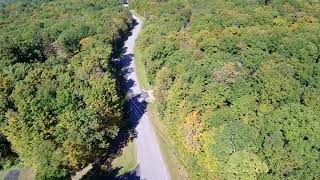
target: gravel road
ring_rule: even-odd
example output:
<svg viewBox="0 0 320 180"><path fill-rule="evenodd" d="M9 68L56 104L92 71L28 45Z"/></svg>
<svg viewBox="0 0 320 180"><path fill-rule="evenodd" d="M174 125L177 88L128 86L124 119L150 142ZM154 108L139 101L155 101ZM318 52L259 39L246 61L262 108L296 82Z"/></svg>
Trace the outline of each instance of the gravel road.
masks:
<svg viewBox="0 0 320 180"><path fill-rule="evenodd" d="M136 69L135 67L133 50L135 45L135 41L138 35L142 28L142 21L137 17L132 15L136 22L136 24L124 46L125 52L123 56L120 61L126 73L125 77L126 79L125 88L127 92L127 96L129 101L130 117L131 121L135 124L137 133L137 137L135 141L137 156L138 168L138 173L141 179L152 180L169 180L170 176L165 165L155 133L149 118L147 114L146 103L142 100L141 93L142 92L138 83L138 79L136 75Z"/></svg>

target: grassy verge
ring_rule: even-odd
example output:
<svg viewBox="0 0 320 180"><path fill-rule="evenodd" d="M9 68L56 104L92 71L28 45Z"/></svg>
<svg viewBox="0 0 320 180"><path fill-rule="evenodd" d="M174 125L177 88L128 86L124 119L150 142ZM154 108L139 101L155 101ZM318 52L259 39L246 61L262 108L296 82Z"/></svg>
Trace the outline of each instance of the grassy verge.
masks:
<svg viewBox="0 0 320 180"><path fill-rule="evenodd" d="M151 89L150 83L148 81L146 74L146 69L142 59L143 57L141 52L139 48L135 48L135 66L137 70L136 71L137 76L139 80L139 84L142 89L149 90Z"/></svg>
<svg viewBox="0 0 320 180"><path fill-rule="evenodd" d="M157 136L158 141L168 169L170 173L171 177L171 179L179 180L183 180L188 179L188 176L186 171L184 167L177 157L173 145L172 139L169 137L165 127L159 118L160 117L158 111L156 103L152 103L150 104L149 105L149 110L148 112Z"/></svg>
<svg viewBox="0 0 320 180"><path fill-rule="evenodd" d="M135 169L137 165L136 160L136 153L135 149L134 144L135 143L131 142L123 149L121 156L120 156L113 160L112 164L113 168L121 168L121 169L118 173L119 176L131 171Z"/></svg>
<svg viewBox="0 0 320 180"><path fill-rule="evenodd" d="M135 10L131 10L131 13L136 16L140 18L143 22L145 22L145 18L141 16L140 17L140 13L139 15Z"/></svg>
<svg viewBox="0 0 320 180"><path fill-rule="evenodd" d="M163 124L159 118L158 111L157 107L155 103L150 103L148 108L149 110L149 116L152 122L161 150L162 153L164 157L164 160L166 164L172 179L178 180L187 179L187 174L184 168L179 161L176 156L171 141L169 136L167 135L166 130ZM139 80L139 84L143 89L147 90L151 90L152 88L149 82L148 82L146 70L143 59L143 56L140 49L136 47L134 50L135 54L135 64L137 76ZM139 17L141 17L133 11L132 12L133 14Z"/></svg>
<svg viewBox="0 0 320 180"><path fill-rule="evenodd" d="M139 79L139 84L142 89L149 90L151 89L151 86L149 82L148 81L147 77L146 68L144 64L143 57L141 50L139 48L135 47L134 49L135 59L134 64L135 62L135 66L137 69L136 71L138 79ZM144 18L142 17L133 10L132 9L131 13L137 16L143 21L144 21Z"/></svg>

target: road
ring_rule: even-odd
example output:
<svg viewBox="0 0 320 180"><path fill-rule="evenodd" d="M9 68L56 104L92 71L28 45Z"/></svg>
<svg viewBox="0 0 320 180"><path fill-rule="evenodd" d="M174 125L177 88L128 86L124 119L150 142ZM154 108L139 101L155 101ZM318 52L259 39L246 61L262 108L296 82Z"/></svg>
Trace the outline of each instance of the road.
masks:
<svg viewBox="0 0 320 180"><path fill-rule="evenodd" d="M7 173L3 179L4 180L18 180L19 179L20 171L21 170L16 169L12 169L14 170L11 170Z"/></svg>
<svg viewBox="0 0 320 180"><path fill-rule="evenodd" d="M130 110L129 115L131 120L136 128L137 134L137 138L135 139L135 143L137 155L138 173L141 179L152 180L169 180L170 176L165 165L155 133L149 118L146 111L147 111L146 104L141 97L141 89L138 83L138 79L136 74L136 70L134 60L134 53L133 51L137 37L142 28L142 21L137 17L132 15L136 22L136 24L130 35L124 45L125 52L123 56L120 60L125 73L125 88L129 102L129 108Z"/></svg>

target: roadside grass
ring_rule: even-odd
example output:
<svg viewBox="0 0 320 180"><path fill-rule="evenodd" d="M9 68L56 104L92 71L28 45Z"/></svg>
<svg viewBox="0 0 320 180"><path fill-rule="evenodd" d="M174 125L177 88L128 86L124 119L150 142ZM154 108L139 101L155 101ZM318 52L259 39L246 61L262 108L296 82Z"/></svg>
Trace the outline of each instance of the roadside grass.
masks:
<svg viewBox="0 0 320 180"><path fill-rule="evenodd" d="M182 162L178 160L175 150L173 146L173 140L169 137L165 127L163 123L161 122L156 103L150 103L148 107L148 111L151 122L153 125L161 150L163 156L167 166L169 172L171 176L171 179L180 180L184 180L188 179L187 171L185 169Z"/></svg>
<svg viewBox="0 0 320 180"><path fill-rule="evenodd" d="M135 61L134 61L136 69L136 73L139 80L139 84L142 89L146 90L150 90L151 88L151 86L149 82L148 81L146 73L146 68L143 62L144 62L143 59L141 51L139 48L135 48L134 50L135 56Z"/></svg>
<svg viewBox="0 0 320 180"><path fill-rule="evenodd" d="M136 154L135 147L133 142L129 142L127 146L123 148L122 153L120 156L113 160L112 165L112 166L114 169L119 168L121 168L118 173L117 175L120 176L131 171L135 169L137 165L136 160Z"/></svg>
<svg viewBox="0 0 320 180"><path fill-rule="evenodd" d="M145 18L139 14L134 10L131 10L131 13L136 16L140 18L143 22L145 22Z"/></svg>
<svg viewBox="0 0 320 180"><path fill-rule="evenodd" d="M160 119L160 118L156 104L157 103L150 103L148 106L148 110L149 116L153 125L162 153L164 157L164 160L166 164L171 177L171 179L180 180L188 179L186 171L184 167L181 162L180 163L176 156L174 150L172 146L172 141L168 135L167 134L166 129ZM136 47L135 47L134 52L135 56L135 60L134 63L135 63L136 71L139 82L140 87L145 90L152 90L152 88L147 78L146 68L143 62L143 57L140 49ZM133 14L141 18L142 17L133 11L132 12ZM143 17L142 20L144 20Z"/></svg>
<svg viewBox="0 0 320 180"><path fill-rule="evenodd" d="M143 58L145 58L142 55L141 49L140 49L136 46L135 45L134 52L135 56L134 59L135 67L137 68L136 73L139 80L139 84L142 89L146 90L150 90L151 88L151 86L149 82L148 81L147 77L146 68L144 64ZM137 13L136 14L135 10L131 10L131 13L136 16L140 18L144 23L145 21L145 19ZM138 34L138 38L139 40L139 36ZM143 26L142 27L143 29Z"/></svg>
<svg viewBox="0 0 320 180"><path fill-rule="evenodd" d="M129 142L126 146L122 148L121 153L114 158L116 159L112 159L110 164L109 165L110 161L106 161L101 164L97 166L90 164L86 167L79 171L74 175L71 178L71 180L92 179L115 179L119 177L126 176L126 174L130 174L130 173L134 172L137 166L136 159L136 153L135 149L134 144L133 142Z"/></svg>

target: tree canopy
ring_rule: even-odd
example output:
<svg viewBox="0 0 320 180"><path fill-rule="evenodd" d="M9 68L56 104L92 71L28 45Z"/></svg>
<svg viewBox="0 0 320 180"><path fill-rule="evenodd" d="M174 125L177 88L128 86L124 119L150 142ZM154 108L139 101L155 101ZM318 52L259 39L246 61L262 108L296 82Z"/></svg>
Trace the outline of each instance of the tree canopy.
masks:
<svg viewBox="0 0 320 180"><path fill-rule="evenodd" d="M135 0L129 4L145 18L144 30L138 40L138 49L142 54L140 59L145 66L149 82L153 85L162 121L173 139L175 148L187 169L191 179L320 179L320 173L320 139L319 135L320 125L319 92L320 78L320 23L320 2L310 0L293 0L289 1L277 0L268 1L260 0L245 1L241 0L216 0L212 1L198 0L169 0L165 1L151 0Z"/></svg>
<svg viewBox="0 0 320 180"><path fill-rule="evenodd" d="M123 120L124 94L119 92L111 62L113 57L118 50L117 44L123 34L127 32L132 23L131 14L116 0L91 0L87 1L77 0L68 1L60 0L35 0L31 1L23 0L0 3L0 142L1 152L0 169L10 162L18 158L23 166L31 167L36 174L38 179L52 179L63 178L70 173L82 168L107 152L110 143L118 133Z"/></svg>

